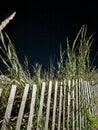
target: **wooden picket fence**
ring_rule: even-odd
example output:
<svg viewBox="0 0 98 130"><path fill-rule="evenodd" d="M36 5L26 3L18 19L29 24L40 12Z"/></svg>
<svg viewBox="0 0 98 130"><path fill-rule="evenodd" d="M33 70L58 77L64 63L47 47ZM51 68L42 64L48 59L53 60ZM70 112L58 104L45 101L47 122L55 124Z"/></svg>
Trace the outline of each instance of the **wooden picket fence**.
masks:
<svg viewBox="0 0 98 130"><path fill-rule="evenodd" d="M35 84L31 86L28 84L25 85L23 94L22 95L21 103L20 103L18 115L16 116L14 124L15 124L13 129L16 130L22 130L22 123L26 117L26 121L25 123L26 125L24 129L31 130L57 130L83 130L87 124L88 122L88 113L95 114L93 115L98 115L98 104L96 104L96 100L98 93L98 86L83 80L65 80L63 84L63 82L54 81L56 82L49 81L48 83L44 82L42 84L39 89L37 85ZM2 121L1 130L7 130L8 125L11 120L12 119L15 107L15 98L17 95L17 91L18 87L16 85L12 85L5 113L4 118ZM3 90L4 89L0 88L0 97L2 101L2 96ZM28 98L28 96L30 93L32 97ZM29 109L26 112L27 105ZM26 103L29 99L29 103L27 104Z"/></svg>

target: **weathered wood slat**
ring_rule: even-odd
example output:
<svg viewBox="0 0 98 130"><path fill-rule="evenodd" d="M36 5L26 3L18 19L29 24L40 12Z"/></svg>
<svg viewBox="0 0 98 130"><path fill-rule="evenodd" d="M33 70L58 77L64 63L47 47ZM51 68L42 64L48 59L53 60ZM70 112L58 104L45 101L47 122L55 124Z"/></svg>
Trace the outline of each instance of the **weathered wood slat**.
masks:
<svg viewBox="0 0 98 130"><path fill-rule="evenodd" d="M95 105L96 103L97 104L96 100L97 96L96 91L97 90L95 86L94 89L94 98L95 102L94 100L94 112L95 110L94 114L97 115L97 111L96 106L98 105Z"/></svg>
<svg viewBox="0 0 98 130"><path fill-rule="evenodd" d="M90 105L91 106L90 98L89 87L89 82L87 82L87 87L86 85L87 89L87 101L89 114L91 114L90 107L91 109Z"/></svg>
<svg viewBox="0 0 98 130"><path fill-rule="evenodd" d="M79 101L79 130L83 129L82 128L81 123L81 80L79 80L78 89L78 94L79 98L78 96L79 100L78 103Z"/></svg>
<svg viewBox="0 0 98 130"><path fill-rule="evenodd" d="M86 88L87 84L87 82L86 80L84 86L84 90L85 102L85 106L84 106L86 110L88 106L86 105L88 105L87 102L88 99L86 98L88 97L87 94L87 86ZM87 115L85 111L84 114L84 123L86 127L87 121Z"/></svg>
<svg viewBox="0 0 98 130"><path fill-rule="evenodd" d="M81 100L82 102L81 108L82 107L81 113L83 114L81 115L82 117L81 116L82 120L81 118L82 124L82 130L84 128L85 122L85 118L84 113L85 113L84 109L85 105L85 92L84 94L85 90L84 92L85 88L85 87L83 82L81 82L82 95L81 99L82 98Z"/></svg>
<svg viewBox="0 0 98 130"><path fill-rule="evenodd" d="M58 86L58 82L56 80L55 84L55 88L54 97L54 102L53 109L53 113L52 126L52 130L56 129L55 128L55 121L56 113L56 109L57 105L56 107L57 103L57 94Z"/></svg>
<svg viewBox="0 0 98 130"><path fill-rule="evenodd" d="M0 88L0 98L2 93L2 88Z"/></svg>
<svg viewBox="0 0 98 130"><path fill-rule="evenodd" d="M46 85L44 81L42 84L41 96L40 97L40 102L38 115L38 121L37 130L40 130L39 126L40 128L39 123L39 122L42 117L43 104L44 100L45 90L45 85Z"/></svg>
<svg viewBox="0 0 98 130"><path fill-rule="evenodd" d="M92 95L91 97L92 93L92 92L90 84L89 85L89 94L90 106L91 106L90 109L90 113L92 113L92 107L93 109L92 100Z"/></svg>
<svg viewBox="0 0 98 130"><path fill-rule="evenodd" d="M78 108L79 110L78 97L78 80L76 80L76 130L78 130L78 124L79 120L78 117L79 113Z"/></svg>
<svg viewBox="0 0 98 130"><path fill-rule="evenodd" d="M67 130L70 130L69 126L70 128L69 122L70 124L70 95L71 97L70 92L70 86L71 88L70 84L71 86L71 82L72 81L68 80L68 100L67 113Z"/></svg>
<svg viewBox="0 0 98 130"><path fill-rule="evenodd" d="M26 84L24 91L24 94L23 95L21 104L19 112L17 121L16 125L16 129L14 130L20 130L21 125L22 121L22 119L24 111L26 101L29 88L29 84Z"/></svg>
<svg viewBox="0 0 98 130"><path fill-rule="evenodd" d="M73 86L72 95L72 130L75 130L75 82L76 81L72 80L72 88Z"/></svg>
<svg viewBox="0 0 98 130"><path fill-rule="evenodd" d="M49 120L50 108L51 97L52 87L52 81L50 81L49 84L48 96L47 105L46 118L45 126L45 130L48 130L48 124Z"/></svg>
<svg viewBox="0 0 98 130"><path fill-rule="evenodd" d="M92 107L93 105L92 110L92 114L94 114L94 109L95 111L94 106L94 101L95 103L94 99L95 101L94 96L94 86L92 86L91 90L92 88Z"/></svg>
<svg viewBox="0 0 98 130"><path fill-rule="evenodd" d="M64 93L63 102L63 130L65 130L65 107L66 103L65 105L66 101L66 84L65 86L66 82L64 82L64 86L63 89Z"/></svg>
<svg viewBox="0 0 98 130"><path fill-rule="evenodd" d="M32 126L33 117L34 113L34 108L35 104L36 94L37 86L34 84L33 86L32 95L30 108L30 112L28 121L27 130L31 130Z"/></svg>
<svg viewBox="0 0 98 130"><path fill-rule="evenodd" d="M62 106L62 84L61 82L60 90L60 94L59 107L59 111L58 124L58 130L60 130L60 124L61 126L60 122L61 124L61 118Z"/></svg>
<svg viewBox="0 0 98 130"><path fill-rule="evenodd" d="M7 130L7 126L6 126L10 118L11 113L12 109L15 96L16 89L16 85L12 85L11 91L10 94L8 101L8 104L5 112L4 119L1 129L2 130Z"/></svg>

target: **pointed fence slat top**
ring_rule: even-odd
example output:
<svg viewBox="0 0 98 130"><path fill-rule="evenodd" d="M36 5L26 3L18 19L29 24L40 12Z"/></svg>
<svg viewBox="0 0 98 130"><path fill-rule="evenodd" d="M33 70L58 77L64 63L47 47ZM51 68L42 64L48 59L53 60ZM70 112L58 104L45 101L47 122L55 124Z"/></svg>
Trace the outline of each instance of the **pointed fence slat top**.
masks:
<svg viewBox="0 0 98 130"><path fill-rule="evenodd" d="M26 101L29 88L29 84L26 84L23 95L21 104L19 112L18 119L16 125L16 129L14 130L20 130L22 119L24 111Z"/></svg>

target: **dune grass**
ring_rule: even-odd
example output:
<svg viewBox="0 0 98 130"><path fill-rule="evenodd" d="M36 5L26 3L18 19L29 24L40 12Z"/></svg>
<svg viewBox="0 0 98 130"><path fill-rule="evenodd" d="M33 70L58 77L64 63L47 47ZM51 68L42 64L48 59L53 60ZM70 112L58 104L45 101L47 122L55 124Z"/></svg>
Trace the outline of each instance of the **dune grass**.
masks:
<svg viewBox="0 0 98 130"><path fill-rule="evenodd" d="M3 97L2 106L0 109L2 112L5 107L7 96L9 93L9 88L11 85L12 84L17 84L19 87L19 91L20 95L24 85L27 83L31 84L36 83L38 87L37 93L38 99L39 99L40 88L42 81L46 81L46 82L50 80L56 80L63 81L66 79L70 80L75 79L81 79L89 81L96 80L98 75L97 72L97 70L95 66L91 66L92 64L90 60L91 53L91 49L93 42L93 37L91 34L88 38L87 35L87 26L83 25L80 29L72 43L69 43L68 37L65 43L65 48L67 47L67 49L63 49L62 48L60 44L59 60L55 63L57 64L53 64L52 60L50 60L50 66L48 70L43 70L42 68L43 66L38 63L34 63L36 64L32 66L33 74L35 75L31 76L30 74L28 62L28 60L29 59L25 58L24 65L21 65L19 60L15 49L10 39L6 33L2 34L4 33L0 32L0 63L1 61L5 69L3 70L1 70L1 74L5 76L11 80L5 85L1 83L0 82L0 87L2 86L5 90ZM95 120L95 118L91 115L90 114L90 119ZM39 104L39 100L38 101Z"/></svg>
<svg viewBox="0 0 98 130"><path fill-rule="evenodd" d="M60 48L60 54L59 59L55 65L50 61L50 67L48 71L46 70L45 69L42 73L42 68L43 66L38 63L34 63L36 64L32 67L34 75L33 77L30 77L30 73L28 65L28 60L26 57L24 62L25 64L26 65L21 65L18 58L16 51L7 34L2 34L2 32L0 32L1 45L0 48L1 53L0 54L0 58L2 63L5 67L5 71L3 71L1 72L5 74L3 75L7 75L10 79L11 77L11 83L16 82L19 84L24 84L30 82L32 83L32 79L38 79L38 82L40 82L40 79L48 77L48 78L53 79L73 79L80 78L88 80L93 80L95 74L96 76L97 72L97 69L93 66L91 66L92 64L90 60L91 50L90 51L93 42L93 38L92 35L88 37L87 36L87 26L83 25L80 29L76 36L76 37L73 42L74 43L69 43L68 37L65 43L65 48L67 45L67 50L62 49L61 45ZM25 66L25 68L22 67ZM54 66L56 65L57 67ZM48 76L43 76L46 75Z"/></svg>

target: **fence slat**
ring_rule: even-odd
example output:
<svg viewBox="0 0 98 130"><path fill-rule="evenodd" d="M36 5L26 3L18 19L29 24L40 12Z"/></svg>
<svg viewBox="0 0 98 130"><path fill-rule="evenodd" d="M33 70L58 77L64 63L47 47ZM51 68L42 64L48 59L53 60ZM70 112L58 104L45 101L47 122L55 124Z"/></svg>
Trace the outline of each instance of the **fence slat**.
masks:
<svg viewBox="0 0 98 130"><path fill-rule="evenodd" d="M90 84L89 85L89 94L90 106L90 113L92 113L92 107L93 109L92 101L92 97L91 99L92 95L91 97L92 93L92 92Z"/></svg>
<svg viewBox="0 0 98 130"><path fill-rule="evenodd" d="M67 130L70 130L69 126L70 120L70 88L71 82L72 81L68 80L68 100L67 113Z"/></svg>
<svg viewBox="0 0 98 130"><path fill-rule="evenodd" d="M94 115L97 115L97 110L98 112L97 108L97 104L96 100L98 97L97 98L98 93L97 95L96 91L97 93L97 89L96 85L92 88L94 88Z"/></svg>
<svg viewBox="0 0 98 130"><path fill-rule="evenodd" d="M78 117L79 113L78 108L79 110L78 97L78 80L76 80L76 130L78 130Z"/></svg>
<svg viewBox="0 0 98 130"><path fill-rule="evenodd" d="M73 86L72 95L72 130L75 130L75 82L76 81L72 80L72 88Z"/></svg>
<svg viewBox="0 0 98 130"><path fill-rule="evenodd" d="M87 81L84 82L84 88L85 86L84 90L85 94L84 92L85 96L84 94L85 98L85 109L87 110L88 105L87 107L88 104L87 103L88 98L86 97L88 97L87 94ZM84 122L85 127L87 124L87 114L85 110L84 115L84 119L85 117Z"/></svg>
<svg viewBox="0 0 98 130"><path fill-rule="evenodd" d="M52 130L56 129L55 128L55 122L56 110L57 98L57 92L58 86L58 82L56 80L55 85L55 89L54 96L54 100L53 113L52 126Z"/></svg>
<svg viewBox="0 0 98 130"><path fill-rule="evenodd" d="M34 113L34 109L36 96L36 92L37 88L35 84L33 86L32 95L30 108L30 112L28 121L27 130L31 130L33 118Z"/></svg>
<svg viewBox="0 0 98 130"><path fill-rule="evenodd" d="M50 107L51 98L52 86L52 81L50 81L49 84L48 97L47 105L46 118L45 126L45 130L48 130L48 123L49 119Z"/></svg>
<svg viewBox="0 0 98 130"><path fill-rule="evenodd" d="M16 86L17 85L12 85L10 95L8 100L8 104L5 112L4 119L1 129L2 130L7 130L7 126L6 126L10 118L11 113L14 99L15 98Z"/></svg>
<svg viewBox="0 0 98 130"><path fill-rule="evenodd" d="M0 88L0 98L2 93L2 88Z"/></svg>
<svg viewBox="0 0 98 130"><path fill-rule="evenodd" d="M44 100L45 89L45 85L46 85L44 81L42 84L41 96L40 97L40 102L38 115L38 124L39 122L39 121L42 117L43 104ZM38 127L39 123L37 126L37 130L40 130L39 125Z"/></svg>
<svg viewBox="0 0 98 130"><path fill-rule="evenodd" d="M84 125L85 121L85 118L84 113L85 113L84 109L85 105L85 92L84 94L85 90L84 92L85 88L83 81L81 81L81 88L82 98L81 96L82 100L81 98L82 102L82 106L81 104L82 110L81 109L82 116L81 114L82 117L81 122L82 120L82 124L81 125L83 130L85 123Z"/></svg>
<svg viewBox="0 0 98 130"><path fill-rule="evenodd" d="M21 104L19 112L17 121L16 125L16 129L14 130L20 130L21 125L22 121L22 119L24 111L26 101L29 88L29 84L26 84L24 91L24 94L23 95Z"/></svg>
<svg viewBox="0 0 98 130"><path fill-rule="evenodd" d="M66 99L66 81L64 81L64 88L63 89L64 93L63 102L63 130L65 130L65 107L66 103L65 105L66 101L65 103Z"/></svg>
<svg viewBox="0 0 98 130"><path fill-rule="evenodd" d="M61 117L62 105L62 84L61 82L60 90L60 94L59 107L59 111L58 124L58 130L60 130Z"/></svg>
<svg viewBox="0 0 98 130"><path fill-rule="evenodd" d="M82 127L81 124L81 80L79 78L79 82L78 86L79 84L78 88L78 92L79 100L78 98L79 106L79 130L83 129L80 127Z"/></svg>

